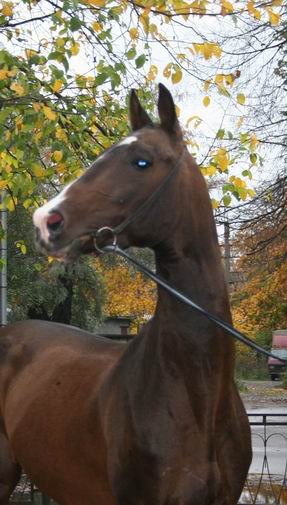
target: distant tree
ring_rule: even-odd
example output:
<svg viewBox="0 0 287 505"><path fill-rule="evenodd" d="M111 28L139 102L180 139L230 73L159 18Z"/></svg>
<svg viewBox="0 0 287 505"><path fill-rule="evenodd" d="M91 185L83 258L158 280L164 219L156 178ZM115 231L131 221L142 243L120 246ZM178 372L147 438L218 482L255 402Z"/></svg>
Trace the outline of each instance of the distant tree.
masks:
<svg viewBox="0 0 287 505"><path fill-rule="evenodd" d="M29 318L41 319L76 325L92 330L100 317L103 300L103 285L100 274L90 264L90 260L83 259L75 265L64 265L55 261L47 262L46 258L40 255L34 244L34 231L29 213L22 207L18 207L15 212L9 216L8 229L8 296L9 320L15 320ZM21 226L22 241L17 239L19 235L18 227Z"/></svg>
<svg viewBox="0 0 287 505"><path fill-rule="evenodd" d="M128 264L123 259L111 260L104 258L96 261L96 265L97 271L101 272L105 288L105 301L103 305L103 313L110 316L134 316L134 333L138 330L139 325L148 321L154 312L157 294L156 285ZM134 251L135 254L143 261L142 255ZM150 261L150 255L144 255L147 256Z"/></svg>
<svg viewBox="0 0 287 505"><path fill-rule="evenodd" d="M287 221L286 210L287 198L286 178L280 177L272 184L262 188L258 195L250 205L246 206L239 220L240 226L233 242L233 251L238 256L236 268L243 270L246 280L244 286L236 291L233 296L233 313L235 322L241 329L254 337L262 335L267 332L271 335L273 329L287 327L287 302L286 298L287 276Z"/></svg>

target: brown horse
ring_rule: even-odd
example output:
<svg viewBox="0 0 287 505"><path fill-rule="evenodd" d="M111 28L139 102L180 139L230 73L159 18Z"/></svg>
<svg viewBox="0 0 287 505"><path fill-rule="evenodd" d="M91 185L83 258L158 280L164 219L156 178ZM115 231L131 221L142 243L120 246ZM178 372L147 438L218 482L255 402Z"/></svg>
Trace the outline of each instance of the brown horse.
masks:
<svg viewBox="0 0 287 505"><path fill-rule="evenodd" d="M251 454L249 424L234 382L234 342L228 334L159 288L155 316L128 345L113 343L69 326L39 321L21 322L1 330L0 364L0 401L1 415L0 458L0 505L6 505L10 494L18 479L21 466L41 490L63 505L235 505L240 495L250 463ZM227 321L231 320L228 299L212 211L205 183L198 168L186 149L170 93L160 84L158 108L161 123L154 125L133 92L131 96L130 110L133 133L100 156L86 173L34 214L34 220L42 246L51 254L66 257L93 250L92 233L105 225L113 228L122 247L135 246L152 248L155 253L157 271L175 287L182 290L196 302ZM100 247L112 237L100 235Z"/></svg>

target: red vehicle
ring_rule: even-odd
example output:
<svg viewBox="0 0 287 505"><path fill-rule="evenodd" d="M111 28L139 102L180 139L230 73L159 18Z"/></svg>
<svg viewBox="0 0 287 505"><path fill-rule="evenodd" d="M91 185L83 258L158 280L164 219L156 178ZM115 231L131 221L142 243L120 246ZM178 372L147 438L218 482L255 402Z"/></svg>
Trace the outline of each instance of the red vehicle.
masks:
<svg viewBox="0 0 287 505"><path fill-rule="evenodd" d="M272 345L271 352L279 358L287 359L287 329L277 330L273 332L272 341ZM280 379L283 374L287 372L287 364L282 363L280 360L274 358L268 357L268 370L270 375L270 379L273 380Z"/></svg>

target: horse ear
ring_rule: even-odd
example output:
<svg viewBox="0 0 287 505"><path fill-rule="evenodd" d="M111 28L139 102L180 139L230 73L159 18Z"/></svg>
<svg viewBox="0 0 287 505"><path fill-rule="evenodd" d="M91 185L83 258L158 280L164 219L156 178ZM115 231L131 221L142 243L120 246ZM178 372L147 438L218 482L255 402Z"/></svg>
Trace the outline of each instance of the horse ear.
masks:
<svg viewBox="0 0 287 505"><path fill-rule="evenodd" d="M181 129L177 118L175 106L172 96L168 89L164 85L160 83L159 86L158 111L160 119L160 126L171 134L176 134L176 136L181 137L182 135Z"/></svg>
<svg viewBox="0 0 287 505"><path fill-rule="evenodd" d="M141 128L145 126L154 126L152 121L147 113L143 108L141 105L136 93L133 89L130 96L130 120L131 126L133 131L139 130Z"/></svg>

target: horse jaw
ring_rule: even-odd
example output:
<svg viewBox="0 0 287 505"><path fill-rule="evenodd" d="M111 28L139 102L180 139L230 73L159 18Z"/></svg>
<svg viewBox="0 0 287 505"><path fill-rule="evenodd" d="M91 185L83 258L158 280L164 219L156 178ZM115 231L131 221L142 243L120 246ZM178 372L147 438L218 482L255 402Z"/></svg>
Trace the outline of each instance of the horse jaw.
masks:
<svg viewBox="0 0 287 505"><path fill-rule="evenodd" d="M89 255L96 256L99 254L95 248L94 244L94 240L89 236L85 236L75 240L66 246L62 248L54 250L49 247L45 242L38 241L37 244L38 248L44 255L48 255L56 259L61 262L68 263L73 263L77 261L81 255Z"/></svg>

